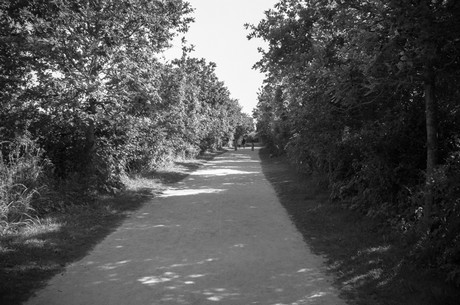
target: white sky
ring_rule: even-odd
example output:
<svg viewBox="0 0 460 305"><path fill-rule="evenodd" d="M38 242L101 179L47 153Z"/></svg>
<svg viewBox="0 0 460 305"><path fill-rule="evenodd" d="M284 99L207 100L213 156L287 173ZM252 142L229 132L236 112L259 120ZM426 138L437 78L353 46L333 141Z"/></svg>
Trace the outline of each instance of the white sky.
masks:
<svg viewBox="0 0 460 305"><path fill-rule="evenodd" d="M196 11L192 14L196 21L191 25L186 37L188 44L195 45L195 51L191 53L191 57L204 58L209 62L217 63L216 73L220 81L223 81L231 93L231 97L239 100L244 112L252 115L252 109L257 105L257 93L262 84L263 75L251 67L262 57L256 48L264 45L263 41L254 38L249 41L246 37L250 32L244 28L244 23L257 24L264 16L264 11L273 7L279 0L187 0ZM164 55L169 59L181 57L180 36L176 45Z"/></svg>

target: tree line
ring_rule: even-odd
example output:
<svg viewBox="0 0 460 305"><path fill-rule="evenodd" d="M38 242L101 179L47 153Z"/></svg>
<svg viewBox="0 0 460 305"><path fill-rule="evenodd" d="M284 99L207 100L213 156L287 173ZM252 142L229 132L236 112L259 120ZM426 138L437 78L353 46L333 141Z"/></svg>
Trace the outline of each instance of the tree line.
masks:
<svg viewBox="0 0 460 305"><path fill-rule="evenodd" d="M43 187L59 190L77 186L80 193L113 192L123 188L122 177L127 173L150 169L176 157L193 157L210 149L219 148L244 126L249 128L253 119L242 112L242 108L215 74L216 65L190 56L187 46L181 58L168 62L159 59L162 51L169 47L172 37L187 31L193 10L187 2L180 0L12 0L0 2L0 137L1 141L0 180L0 220L2 224L21 220L32 208L40 211L39 194Z"/></svg>
<svg viewBox="0 0 460 305"><path fill-rule="evenodd" d="M386 224L404 236L415 236L412 249L407 256L431 268L442 268L449 279L460 285L460 96L460 2L453 0L367 0L363 1L315 0L280 0L257 25L246 25L250 31L249 38L263 38L269 46L255 67L266 73L265 82L259 93L257 107L254 112L259 132L275 153L286 154L302 171L323 177L322 182L329 187L331 199L344 203L349 207Z"/></svg>

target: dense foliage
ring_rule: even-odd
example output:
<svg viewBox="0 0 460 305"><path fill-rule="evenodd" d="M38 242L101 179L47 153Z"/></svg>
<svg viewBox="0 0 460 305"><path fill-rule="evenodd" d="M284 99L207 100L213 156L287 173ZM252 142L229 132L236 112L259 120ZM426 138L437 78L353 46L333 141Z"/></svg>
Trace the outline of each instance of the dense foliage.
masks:
<svg viewBox="0 0 460 305"><path fill-rule="evenodd" d="M239 126L243 126L247 120L237 101L231 98L228 90L216 77L214 64L189 57L186 47L182 58L167 63L159 60L159 54L168 47L172 37L187 30L192 10L188 3L181 0L14 0L0 2L0 130L1 152L0 173L2 181L0 193L0 222L18 221L19 194L28 200L24 205L24 213L32 208L40 210L40 206L33 207L29 202L41 187L23 183L17 176L32 167L34 176L47 176L46 189L73 190L78 194L117 190L123 187L121 177L129 171L153 169L159 164L178 156L195 156L201 152L222 146L222 140L232 138Z"/></svg>
<svg viewBox="0 0 460 305"><path fill-rule="evenodd" d="M258 131L276 153L285 153L305 172L323 174L331 192L331 198L348 203L349 207L386 222L406 236L415 234L419 240L410 254L426 266L445 269L450 279L460 284L460 127L459 89L460 69L460 2L453 0L394 1L390 0L343 1L333 0L280 0L258 25L247 26L252 30L248 38L259 37L267 41L269 46L256 66L268 75L259 95L259 102L254 114L258 121Z"/></svg>

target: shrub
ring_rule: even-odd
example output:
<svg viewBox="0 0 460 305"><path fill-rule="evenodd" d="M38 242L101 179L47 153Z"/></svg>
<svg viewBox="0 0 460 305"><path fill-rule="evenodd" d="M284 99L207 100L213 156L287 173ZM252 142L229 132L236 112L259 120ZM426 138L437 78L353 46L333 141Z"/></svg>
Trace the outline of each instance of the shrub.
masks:
<svg viewBox="0 0 460 305"><path fill-rule="evenodd" d="M432 224L425 239L423 239L423 247L420 248L417 254L420 262L429 265L430 267L443 269L446 273L449 280L460 286L460 183L460 152L456 152L449 156L447 164L438 168L434 176L435 204L431 216L432 220Z"/></svg>

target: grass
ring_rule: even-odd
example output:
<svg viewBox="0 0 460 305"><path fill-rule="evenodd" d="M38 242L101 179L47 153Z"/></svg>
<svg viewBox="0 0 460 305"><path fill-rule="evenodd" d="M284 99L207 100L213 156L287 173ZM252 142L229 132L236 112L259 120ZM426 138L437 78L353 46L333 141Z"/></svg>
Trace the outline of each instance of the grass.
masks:
<svg viewBox="0 0 460 305"><path fill-rule="evenodd" d="M317 178L299 175L287 162L283 157L270 158L268 152L262 148L260 154L264 173L275 189L281 202L287 211L293 222L301 233L313 252L326 258L328 269L335 279L335 286L340 289L342 295L350 304L367 305L442 305L457 304L460 299L460 290L446 283L437 270L426 270L410 261L408 254L411 250L412 244L406 242L401 236L375 221L345 208L339 203L329 201L327 191L318 187Z"/></svg>
<svg viewBox="0 0 460 305"><path fill-rule="evenodd" d="M170 184L176 183L186 177L189 173L202 165L203 161L211 159L220 152L206 154L195 160L180 160L155 171L124 178L127 190L115 196L102 196L95 202L85 204L71 205L62 212L49 214L45 217L32 220L18 230L14 231L3 232L0 236L0 304L20 304L28 299L34 291L45 286L48 279L57 274L64 271L66 265L83 257L98 243L117 228L130 214L163 190Z"/></svg>

